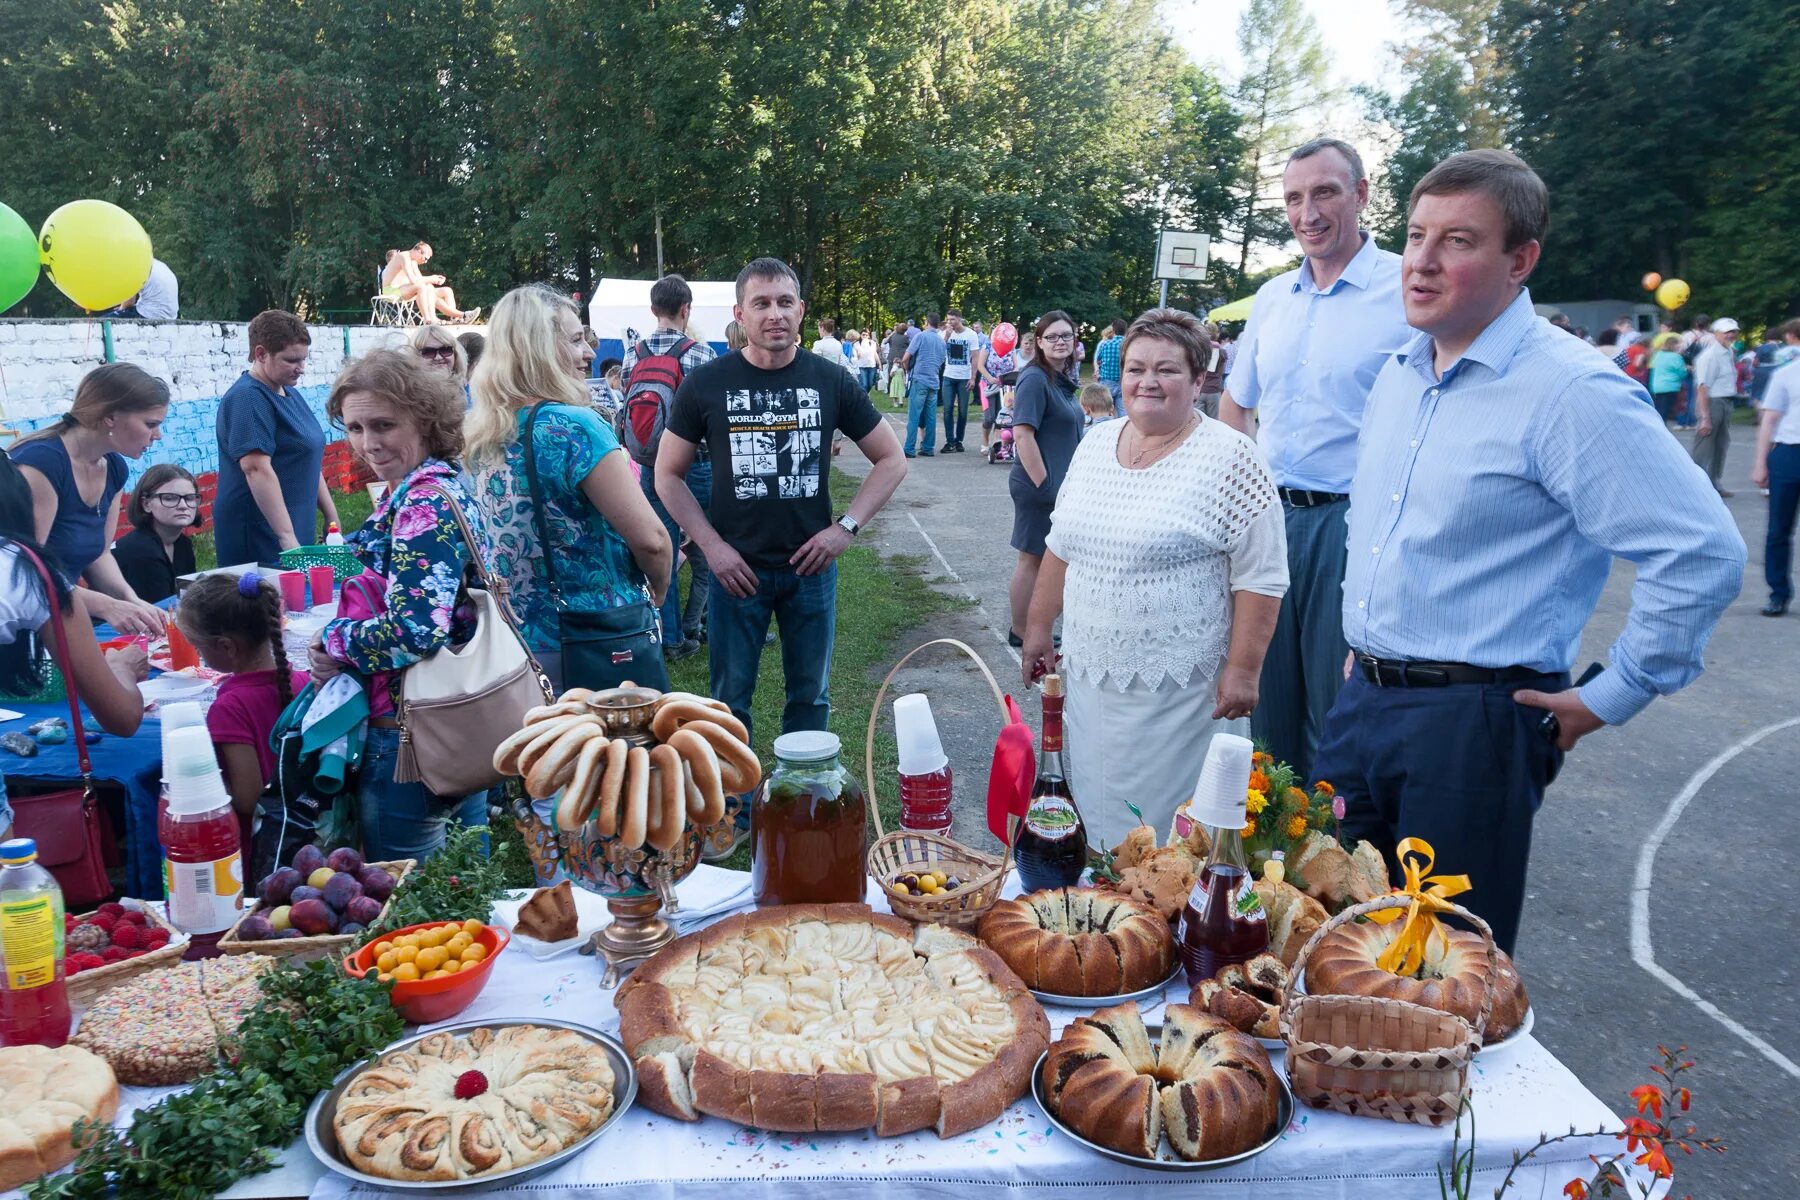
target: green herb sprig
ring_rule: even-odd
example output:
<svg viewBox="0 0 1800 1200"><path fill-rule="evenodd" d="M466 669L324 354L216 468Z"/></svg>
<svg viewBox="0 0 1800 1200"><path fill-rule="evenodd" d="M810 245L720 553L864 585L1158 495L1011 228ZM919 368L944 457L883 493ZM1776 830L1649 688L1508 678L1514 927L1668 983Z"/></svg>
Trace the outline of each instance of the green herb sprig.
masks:
<svg viewBox="0 0 1800 1200"><path fill-rule="evenodd" d="M398 1039L405 1027L389 1001L390 985L347 978L332 961L281 967L261 976L262 1004L238 1029L235 1060L210 1070L190 1089L135 1113L126 1129L77 1123L75 1140L93 1139L78 1154L72 1172L36 1181L25 1189L32 1200L145 1199L202 1200L273 1166L278 1152L296 1136L309 1103L346 1067Z"/></svg>
<svg viewBox="0 0 1800 1200"><path fill-rule="evenodd" d="M493 902L505 895L521 867L529 873L521 843L516 840L498 840L490 856L485 827L451 825L444 848L409 873L395 889L381 918L357 938L358 947L394 930L425 922L476 919L485 922L490 918Z"/></svg>

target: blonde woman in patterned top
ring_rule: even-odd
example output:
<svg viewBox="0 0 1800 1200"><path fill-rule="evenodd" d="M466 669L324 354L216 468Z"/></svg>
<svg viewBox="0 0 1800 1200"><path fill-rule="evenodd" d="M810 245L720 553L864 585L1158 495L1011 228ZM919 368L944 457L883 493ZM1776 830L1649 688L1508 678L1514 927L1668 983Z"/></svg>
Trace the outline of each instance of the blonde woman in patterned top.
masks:
<svg viewBox="0 0 1800 1200"><path fill-rule="evenodd" d="M1056 665L1051 626L1062 615L1067 754L1072 784L1094 845L1115 846L1135 823L1128 799L1159 834L1191 792L1209 743L1216 731L1248 735L1248 716L1257 703L1261 665L1288 584L1285 532L1274 483L1253 441L1195 408L1212 347L1198 321L1187 313L1162 308L1144 313L1128 330L1121 353L1125 418L1093 426L1077 449L1058 497L1024 633L1023 666L1027 682Z"/></svg>

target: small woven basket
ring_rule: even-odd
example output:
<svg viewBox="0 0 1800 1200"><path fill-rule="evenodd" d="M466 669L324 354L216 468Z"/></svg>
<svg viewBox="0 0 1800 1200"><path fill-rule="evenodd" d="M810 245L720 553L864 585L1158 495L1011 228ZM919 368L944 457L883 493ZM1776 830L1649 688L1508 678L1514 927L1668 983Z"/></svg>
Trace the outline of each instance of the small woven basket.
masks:
<svg viewBox="0 0 1800 1200"><path fill-rule="evenodd" d="M290 958L300 962L308 962L323 958L341 958L356 938L356 934L333 934L250 941L239 939L237 931L245 919L261 910L263 906L259 902L247 910L220 939L217 945L220 952L227 955L257 954L271 957ZM386 870L395 880L397 889L418 862L409 859L365 864ZM384 903L378 921L387 914L389 901Z"/></svg>
<svg viewBox="0 0 1800 1200"><path fill-rule="evenodd" d="M1296 1099L1317 1108L1437 1127L1454 1121L1466 1092L1468 1066L1480 1046L1494 999L1495 945L1489 925L1467 910L1452 904L1451 910L1471 923L1486 941L1488 969L1476 1025L1456 1015L1404 1001L1382 997L1288 993L1280 1014L1280 1029L1287 1046L1286 1071ZM1412 899L1397 892L1353 906L1332 917L1308 940L1295 962L1290 975L1298 979L1314 951L1332 928L1371 912L1408 907Z"/></svg>
<svg viewBox="0 0 1800 1200"><path fill-rule="evenodd" d="M88 1008L104 992L150 971L173 965L179 961L187 948L187 942L154 906L134 899L123 902L127 908L142 911L151 926L168 931L172 940L162 948L100 967L80 972L67 980L67 992L71 1004L80 1009Z"/></svg>
<svg viewBox="0 0 1800 1200"><path fill-rule="evenodd" d="M303 570L316 565L328 565L333 567L336 582L340 584L345 580L360 574L364 569L361 562L347 545L314 545L310 546L298 546L282 551L279 557L282 568L289 570ZM320 600L314 602L321 604L326 601Z"/></svg>
<svg viewBox="0 0 1800 1200"><path fill-rule="evenodd" d="M944 638L926 642L901 657L881 684L870 713L865 740L865 777L869 811L878 837L866 856L868 874L884 892L891 910L912 921L936 923L954 927L973 927L998 899L1012 864L1011 846L998 858L935 833L903 829L886 834L880 815L873 756L875 731L888 687L907 662L926 648L941 645L957 648L975 664L990 687L1003 725L1008 718L1004 694L991 670L973 649L959 640ZM939 869L959 877L964 886L944 895L904 896L895 894L889 885L897 873Z"/></svg>

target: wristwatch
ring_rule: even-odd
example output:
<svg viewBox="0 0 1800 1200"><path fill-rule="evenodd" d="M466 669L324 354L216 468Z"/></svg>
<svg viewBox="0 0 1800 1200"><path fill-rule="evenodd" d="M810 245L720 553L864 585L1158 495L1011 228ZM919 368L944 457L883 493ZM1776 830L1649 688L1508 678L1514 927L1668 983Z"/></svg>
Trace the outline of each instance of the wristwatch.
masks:
<svg viewBox="0 0 1800 1200"><path fill-rule="evenodd" d="M854 538L860 530L860 524L850 515L846 513L837 520L836 524Z"/></svg>

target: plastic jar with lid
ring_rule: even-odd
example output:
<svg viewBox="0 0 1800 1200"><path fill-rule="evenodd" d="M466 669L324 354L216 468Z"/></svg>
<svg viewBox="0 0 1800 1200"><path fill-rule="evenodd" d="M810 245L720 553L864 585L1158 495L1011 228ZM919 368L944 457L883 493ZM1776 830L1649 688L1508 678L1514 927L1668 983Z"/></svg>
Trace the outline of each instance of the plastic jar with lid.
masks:
<svg viewBox="0 0 1800 1200"><path fill-rule="evenodd" d="M860 902L865 898L866 796L861 784L840 762L841 743L836 735L822 731L799 731L779 736L773 745L777 764L753 802L752 818L754 898L759 906L810 903Z"/></svg>

